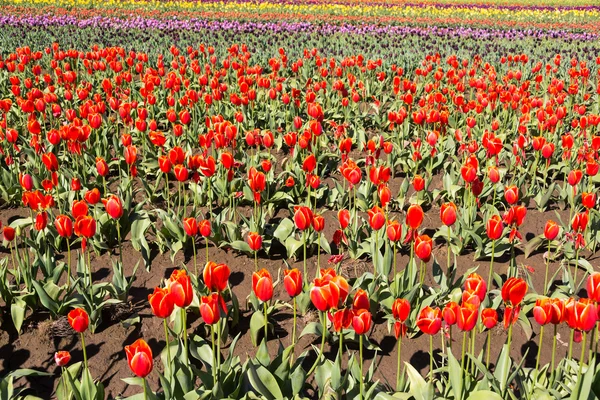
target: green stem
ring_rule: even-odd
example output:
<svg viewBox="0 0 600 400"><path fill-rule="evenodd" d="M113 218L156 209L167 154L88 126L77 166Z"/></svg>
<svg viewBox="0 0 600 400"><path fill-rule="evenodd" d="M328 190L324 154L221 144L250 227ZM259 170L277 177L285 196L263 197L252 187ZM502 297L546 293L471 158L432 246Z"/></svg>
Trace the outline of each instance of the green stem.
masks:
<svg viewBox="0 0 600 400"><path fill-rule="evenodd" d="M147 400L147 386L146 388L147 383L145 378L142 378L143 380L144 399L145 400Z"/></svg>
<svg viewBox="0 0 600 400"><path fill-rule="evenodd" d="M84 361L84 367L87 372L88 369L88 364L86 348L85 340L83 331L80 334L82 344L82 348Z"/></svg>
<svg viewBox="0 0 600 400"><path fill-rule="evenodd" d="M422 286L424 282L425 274L425 264L423 260L421 260L420 265L420 285Z"/></svg>
<svg viewBox="0 0 600 400"><path fill-rule="evenodd" d="M548 239L547 254L545 269L545 273L544 288L543 294L545 295L548 289L548 281L547 283L548 278L548 274L550 255L550 247L551 241L549 240Z"/></svg>
<svg viewBox="0 0 600 400"><path fill-rule="evenodd" d="M304 280L304 284L307 288L308 287L307 274L307 255L306 242L307 240L306 235L306 230L304 230L302 236L303 234L303 264Z"/></svg>
<svg viewBox="0 0 600 400"><path fill-rule="evenodd" d="M215 327L213 323L211 326L211 339L212 343L213 363L212 365L213 383L215 387L217 383L216 370L216 360L215 339Z"/></svg>
<svg viewBox="0 0 600 400"><path fill-rule="evenodd" d="M396 279L397 269L396 261L397 251L396 246L396 242L393 242L393 256L394 274L394 280Z"/></svg>
<svg viewBox="0 0 600 400"><path fill-rule="evenodd" d="M196 246L195 242L196 240L195 236L192 236L193 257L194 265L194 269L196 277L198 276L197 263L197 255Z"/></svg>
<svg viewBox="0 0 600 400"><path fill-rule="evenodd" d="M364 384L363 363L363 336L365 335L360 335L359 338L359 347L360 367L360 400L364 399Z"/></svg>
<svg viewBox="0 0 600 400"><path fill-rule="evenodd" d="M542 325L540 329L540 336L538 348L538 352L536 362L536 371L539 371L539 363L541 355L541 351L543 343L544 326Z"/></svg>
<svg viewBox="0 0 600 400"><path fill-rule="evenodd" d="M188 341L187 335L188 337L187 328L187 324L186 320L187 320L186 310L184 307L182 310L182 333L184 344L185 360L187 364L188 362Z"/></svg>
<svg viewBox="0 0 600 400"><path fill-rule="evenodd" d="M295 346L296 331L297 319L297 304L296 297L294 297L293 300L293 319L292 338L292 345Z"/></svg>
<svg viewBox="0 0 600 400"><path fill-rule="evenodd" d="M323 329L322 327L322 338L320 350L319 349L319 354L316 359L306 376L310 376L314 371L323 354L324 344L325 344L326 330L326 320L325 315L322 311L321 316Z"/></svg>
<svg viewBox="0 0 600 400"><path fill-rule="evenodd" d="M209 260L209 247L208 238L205 238L205 242L206 256L206 264L208 264Z"/></svg>
<svg viewBox="0 0 600 400"><path fill-rule="evenodd" d="M320 269L320 261L321 243L320 245L321 237L321 232L319 232L318 235L318 243L317 262L316 268L318 276Z"/></svg>
<svg viewBox="0 0 600 400"><path fill-rule="evenodd" d="M466 376L466 372L464 366L465 359L466 341L466 331L464 331L463 334L462 348L461 355L462 353L461 360L461 370Z"/></svg>
<svg viewBox="0 0 600 400"><path fill-rule="evenodd" d="M583 331L583 338L581 344L581 354L579 362L579 366L577 378L577 396L574 398L579 398L579 394L582 386L581 378L582 374L583 363L585 355L585 347L587 332Z"/></svg>
<svg viewBox="0 0 600 400"><path fill-rule="evenodd" d="M257 258L258 251L255 251L254 254L255 270L255 272L258 272L258 256Z"/></svg>
<svg viewBox="0 0 600 400"><path fill-rule="evenodd" d="M577 289L577 281L578 269L579 251L579 247L576 251L576 258L575 271L573 283L574 287L574 293Z"/></svg>
<svg viewBox="0 0 600 400"><path fill-rule="evenodd" d="M448 235L447 239L448 241L447 260L447 269L448 273L450 273L451 265L451 229L452 228L448 227Z"/></svg>
<svg viewBox="0 0 600 400"><path fill-rule="evenodd" d="M397 374L396 391L400 391L401 375L401 354L402 340L402 336L400 336L398 341L397 350Z"/></svg>
<svg viewBox="0 0 600 400"><path fill-rule="evenodd" d="M377 269L377 264L379 249L378 245L379 247L378 241L379 231L375 231L375 253L373 259L373 276L375 280Z"/></svg>
<svg viewBox="0 0 600 400"><path fill-rule="evenodd" d="M430 365L429 374L430 382L433 382L433 357L434 359L433 352L433 335L429 335L429 340L430 360ZM362 376L362 372L361 370L361 374Z"/></svg>
<svg viewBox="0 0 600 400"><path fill-rule="evenodd" d="M122 250L122 246L120 228L120 223L118 219L117 218L116 224L117 222L117 232L118 240L119 254L119 258L121 265L123 265Z"/></svg>
<svg viewBox="0 0 600 400"><path fill-rule="evenodd" d="M71 258L71 254L70 243L69 238L66 239L68 251L67 254L68 271L67 282L67 286L68 290L70 290L70 286L72 273ZM14 260L13 258L13 262L14 264ZM11 253L12 255L12 250Z"/></svg>
<svg viewBox="0 0 600 400"><path fill-rule="evenodd" d="M221 318L219 315L219 318L217 322L217 342L216 363L216 370L217 376L218 376L220 372L221 354Z"/></svg>
<svg viewBox="0 0 600 400"><path fill-rule="evenodd" d="M551 369L552 373L554 373L555 359L556 348L557 340L557 325L554 325L554 330L553 341L552 350L551 365Z"/></svg>
<svg viewBox="0 0 600 400"><path fill-rule="evenodd" d="M264 310L265 323L264 327L264 331L265 335L264 334L265 344L268 340L268 326L267 307L267 303L265 302L263 302Z"/></svg>
<svg viewBox="0 0 600 400"><path fill-rule="evenodd" d="M165 318L164 317L163 321L165 337L166 341L167 357L167 364L169 371L170 373L171 371L171 359L169 341L169 336L168 332L167 319Z"/></svg>
<svg viewBox="0 0 600 400"><path fill-rule="evenodd" d="M568 358L571 359L572 357L572 350L574 338L574 331L575 330L571 329L570 334L569 346L568 353Z"/></svg>
<svg viewBox="0 0 600 400"><path fill-rule="evenodd" d="M486 361L486 369L490 370L489 369L490 350L491 338L491 332L489 329L487 332L487 342Z"/></svg>
<svg viewBox="0 0 600 400"><path fill-rule="evenodd" d="M165 198L167 205L167 210L170 210L170 199L169 192L170 194L169 185L169 180L168 175L169 174L165 173L165 182L166 180L165 187Z"/></svg>
<svg viewBox="0 0 600 400"><path fill-rule="evenodd" d="M88 242L87 255L87 264L89 279L90 297L90 301L94 302L93 301L93 282L92 273L91 268L92 270L90 259L90 253L89 244Z"/></svg>
<svg viewBox="0 0 600 400"><path fill-rule="evenodd" d="M492 249L490 265L489 269L488 284L490 289L491 289L493 285L493 280L492 282L493 276L493 266L495 251L495 240L493 240L492 243Z"/></svg>

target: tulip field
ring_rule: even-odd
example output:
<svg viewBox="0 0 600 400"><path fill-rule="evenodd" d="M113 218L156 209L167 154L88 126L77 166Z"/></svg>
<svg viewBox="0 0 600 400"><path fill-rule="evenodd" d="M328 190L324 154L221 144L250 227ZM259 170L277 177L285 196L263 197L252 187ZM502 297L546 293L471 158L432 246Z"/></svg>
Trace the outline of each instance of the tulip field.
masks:
<svg viewBox="0 0 600 400"><path fill-rule="evenodd" d="M0 399L98 400L103 399L307 399L446 400L589 399L600 397L598 352L600 311L600 218L598 196L600 182L600 6L584 0L537 0L526 5L510 0L237 0L233 1L155 0L6 0L0 8Z"/></svg>

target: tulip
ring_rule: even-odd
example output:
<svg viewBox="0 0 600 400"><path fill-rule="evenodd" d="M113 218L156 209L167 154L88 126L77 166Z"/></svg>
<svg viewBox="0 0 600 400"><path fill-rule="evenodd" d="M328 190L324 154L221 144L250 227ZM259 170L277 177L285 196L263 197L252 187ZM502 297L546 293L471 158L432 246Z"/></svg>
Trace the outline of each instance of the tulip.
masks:
<svg viewBox="0 0 600 400"><path fill-rule="evenodd" d="M397 298L392 305L392 311L393 317L401 322L405 322L408 318L410 311L410 304L408 300L401 298Z"/></svg>
<svg viewBox="0 0 600 400"><path fill-rule="evenodd" d="M432 239L427 235L421 235L417 236L414 242L414 251L417 256L421 261L420 276L420 283L423 284L425 276L425 263L428 262L431 256L432 248Z"/></svg>
<svg viewBox="0 0 600 400"><path fill-rule="evenodd" d="M600 272L593 272L588 278L586 284L586 288L588 297L596 303L600 303Z"/></svg>
<svg viewBox="0 0 600 400"><path fill-rule="evenodd" d="M172 313L174 309L174 300L171 294L168 289L158 288L160 287L155 287L153 294L148 295L148 299L153 313L157 317L165 319L169 317Z"/></svg>
<svg viewBox="0 0 600 400"><path fill-rule="evenodd" d="M433 335L437 334L441 327L442 320L441 316L441 312L439 308L431 308L430 306L426 306L420 312L416 322L417 327L424 333L430 335L430 381L434 380L433 379Z"/></svg>
<svg viewBox="0 0 600 400"><path fill-rule="evenodd" d="M442 311L442 315L444 322L450 327L457 323L457 317L459 310L459 305L455 302L452 301L448 303L445 306Z"/></svg>
<svg viewBox="0 0 600 400"><path fill-rule="evenodd" d="M313 216L312 210L308 207L304 206L294 206L294 217L293 217L296 228L303 232L303 265L304 279L307 280L307 268L306 270L307 256L306 250L307 232L312 224ZM304 282L307 284L307 281Z"/></svg>
<svg viewBox="0 0 600 400"><path fill-rule="evenodd" d="M88 213L88 207L84 200L78 200L80 201L74 200L71 207L71 212L74 218L76 219L80 217L81 216L86 216Z"/></svg>
<svg viewBox="0 0 600 400"><path fill-rule="evenodd" d="M255 294L257 298L263 302L264 312L265 334L264 338L265 342L267 341L268 329L267 302L272 299L273 293L273 283L271 275L267 270L263 268L259 271L253 273L252 280L252 287Z"/></svg>
<svg viewBox="0 0 600 400"><path fill-rule="evenodd" d="M317 271L319 270L320 266L321 241L321 237L323 229L324 229L325 221L323 216L321 215L314 215L313 217L312 224L313 228L317 234L317 242L318 246L317 255Z"/></svg>
<svg viewBox="0 0 600 400"><path fill-rule="evenodd" d="M476 273L471 273L465 281L465 286L464 288L465 292L474 294L478 297L480 302L484 301L487 290L487 286L485 281L483 280L481 276Z"/></svg>
<svg viewBox="0 0 600 400"><path fill-rule="evenodd" d="M495 243L501 236L504 228L502 220L499 215L494 215L487 221L486 228L486 232L489 239L492 240L492 251L490 264L489 271L488 281L491 287L493 283L493 265L495 249Z"/></svg>
<svg viewBox="0 0 600 400"><path fill-rule="evenodd" d="M5 240L9 242L11 242L14 240L16 231L15 229L9 226L4 226L2 232Z"/></svg>
<svg viewBox="0 0 600 400"><path fill-rule="evenodd" d="M456 222L457 216L457 207L453 202L443 203L440 209L440 218L443 224L447 226L452 226Z"/></svg>
<svg viewBox="0 0 600 400"><path fill-rule="evenodd" d="M254 251L255 259L255 271L258 271L258 265L257 254L260 249L261 249L262 245L262 236L256 232L250 232L247 237L247 242L251 250Z"/></svg>
<svg viewBox="0 0 600 400"><path fill-rule="evenodd" d="M518 278L512 277L507 280L503 286L501 292L502 298L505 303L514 306L514 307L519 306L528 290L528 286L526 282L522 278Z"/></svg>
<svg viewBox="0 0 600 400"><path fill-rule="evenodd" d="M178 270L174 270L167 282L167 287L174 304L178 307L185 308L191 304L194 294L190 278L187 274L185 270L182 269Z"/></svg>
<svg viewBox="0 0 600 400"><path fill-rule="evenodd" d="M89 317L86 311L80 308L75 308L69 312L68 317L68 321L70 325L75 331L79 333L82 343L82 347L84 359L84 367L87 371L88 368L87 357L85 342L84 333L87 329L89 325Z"/></svg>
<svg viewBox="0 0 600 400"><path fill-rule="evenodd" d="M551 241L555 239L559 235L560 227L554 221L548 220L545 225L544 230L544 236L548 241L548 246L546 258L545 268L544 291L544 295L548 287L548 272L549 264L551 256L550 253L550 249Z"/></svg>
<svg viewBox="0 0 600 400"><path fill-rule="evenodd" d="M582 195L582 204L587 210L594 208L596 203L597 198L596 193L591 193L583 192Z"/></svg>
<svg viewBox="0 0 600 400"><path fill-rule="evenodd" d="M352 326L358 336L359 334L359 346L360 368L360 395L361 399L364 399L364 385L363 362L363 335L368 332L371 326L372 318L371 314L368 310L364 309L354 311L352 322Z"/></svg>
<svg viewBox="0 0 600 400"><path fill-rule="evenodd" d="M90 205L94 205L98 203L101 199L101 195L99 190L96 188L92 188L94 189L89 190L84 194L84 198ZM87 210L86 213L87 215Z"/></svg>
<svg viewBox="0 0 600 400"><path fill-rule="evenodd" d="M406 216L406 222L412 230L418 229L423 221L424 215L423 211L420 205L416 204L411 204L408 209Z"/></svg>
<svg viewBox="0 0 600 400"><path fill-rule="evenodd" d="M252 287L254 292L258 299L263 302L267 302L272 298L273 292L273 284L271 274L265 269L260 270L260 271L253 273L252 280Z"/></svg>
<svg viewBox="0 0 600 400"><path fill-rule="evenodd" d="M392 243L393 247L393 255L394 277L395 277L397 272L396 265L396 256L397 252L396 247L396 243L401 240L402 236L402 227L399 222L394 220L395 221L389 221L387 226L386 231L388 238Z"/></svg>
<svg viewBox="0 0 600 400"><path fill-rule="evenodd" d="M510 186L505 187L505 193L504 191L505 198L508 204L511 205L515 204L519 199L519 195L518 188L514 185Z"/></svg>
<svg viewBox="0 0 600 400"><path fill-rule="evenodd" d="M213 293L208 296L201 296L199 310L205 324L209 325L213 325L218 323L220 319L221 311L222 307L221 303L222 301L218 293Z"/></svg>
<svg viewBox="0 0 600 400"><path fill-rule="evenodd" d="M338 218L340 225L341 229L345 230L348 226L350 222L350 213L347 209L343 209L339 211L338 212Z"/></svg>
<svg viewBox="0 0 600 400"><path fill-rule="evenodd" d="M328 313L329 320L332 322L332 325L335 332L341 333L342 330L349 328L352 324L354 316L354 311L345 307L344 309L338 310L333 313ZM343 340L343 336L340 334L340 340ZM341 351L341 344L340 346L340 353Z"/></svg>
<svg viewBox="0 0 600 400"><path fill-rule="evenodd" d="M112 195L107 199L103 199L102 201L104 205L106 211L109 216L114 219L120 219L123 214L123 207L121 201L117 196Z"/></svg>
<svg viewBox="0 0 600 400"><path fill-rule="evenodd" d="M71 354L67 351L57 351L59 352L55 352L54 357L55 362L57 366L62 367L63 367L68 364L71 358Z"/></svg>
<svg viewBox="0 0 600 400"><path fill-rule="evenodd" d="M394 327L395 336L398 341L397 360L397 388L400 384L401 370L401 354L402 338L405 336L407 329L405 322L408 318L410 311L410 304L407 299L397 298L392 305L392 314L396 321Z"/></svg>
<svg viewBox="0 0 600 400"><path fill-rule="evenodd" d="M295 345L296 329L297 309L297 305L296 298L302 291L302 277L300 271L295 268L291 270L284 270L284 286L288 294L293 300L293 322L292 341L292 345Z"/></svg>
<svg viewBox="0 0 600 400"><path fill-rule="evenodd" d="M198 232L198 224L196 219L192 217L188 217L190 218L186 218L183 220L183 224L184 232L189 236L196 236Z"/></svg>
<svg viewBox="0 0 600 400"><path fill-rule="evenodd" d="M496 310L491 308L484 308L481 313L481 319L482 323L488 331L487 334L487 340L486 363L486 368L489 368L489 359L490 353L491 337L490 330L497 325L498 321L498 315Z"/></svg>
<svg viewBox="0 0 600 400"><path fill-rule="evenodd" d="M377 265L378 261L379 247L378 238L379 236L378 231L385 225L386 219L384 212L380 207L374 206L372 209L368 210L369 221L370 227L374 230L375 242L375 252L373 256L373 275L376 276Z"/></svg>
<svg viewBox="0 0 600 400"><path fill-rule="evenodd" d="M474 328L477 321L478 313L478 309L474 304L466 303L458 308L457 318L456 322L458 329L464 332L470 331Z"/></svg>
<svg viewBox="0 0 600 400"><path fill-rule="evenodd" d="M132 372L137 376L144 379L148 374L149 375L153 368L153 357L151 349L143 339L138 339L131 345L125 346L125 350L128 364ZM146 391L146 384L144 380L144 394Z"/></svg>
<svg viewBox="0 0 600 400"><path fill-rule="evenodd" d="M68 289L70 289L71 267L70 242L69 240L73 233L73 223L71 219L66 215L58 215L55 220L55 227L59 236L66 238L68 252L67 255L68 272L67 283ZM11 251L12 253L12 246Z"/></svg>
<svg viewBox="0 0 600 400"><path fill-rule="evenodd" d="M203 277L205 284L210 291L215 291L220 292L224 291L227 286L228 280L230 275L230 271L229 267L225 264L216 264L215 262L209 261L206 265L203 271Z"/></svg>
<svg viewBox="0 0 600 400"><path fill-rule="evenodd" d="M358 290L354 296L352 308L356 310L364 309L369 310L370 308L370 303L369 298L367 292L362 289L358 289Z"/></svg>

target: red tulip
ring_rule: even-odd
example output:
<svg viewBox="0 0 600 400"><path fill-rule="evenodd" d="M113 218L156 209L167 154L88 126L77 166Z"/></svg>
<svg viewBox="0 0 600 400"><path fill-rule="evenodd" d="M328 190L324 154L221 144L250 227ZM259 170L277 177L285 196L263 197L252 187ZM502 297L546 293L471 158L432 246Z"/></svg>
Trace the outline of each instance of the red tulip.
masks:
<svg viewBox="0 0 600 400"><path fill-rule="evenodd" d="M470 156L465 163L461 168L461 174L466 183L472 183L477 177L478 168L479 164L477 158L474 156Z"/></svg>
<svg viewBox="0 0 600 400"><path fill-rule="evenodd" d="M111 218L116 219L120 219L123 214L123 207L121 201L117 196L112 195L107 199L102 200L107 213Z"/></svg>
<svg viewBox="0 0 600 400"><path fill-rule="evenodd" d="M527 283L521 278L510 277L504 284L501 291L502 298L505 304L509 304L515 307L519 305L522 301L526 294L528 289Z"/></svg>
<svg viewBox="0 0 600 400"><path fill-rule="evenodd" d="M350 213L347 209L343 209L339 211L338 212L338 219L340 223L340 225L342 229L346 229L348 226L350 222Z"/></svg>
<svg viewBox="0 0 600 400"><path fill-rule="evenodd" d="M258 299L264 302L268 301L272 298L273 294L273 283L271 275L267 270L263 268L260 271L253 273L252 280L252 287L254 292Z"/></svg>
<svg viewBox="0 0 600 400"><path fill-rule="evenodd" d="M71 354L67 351L57 351L59 352L55 352L54 359L57 366L62 367L63 367L68 364L71 359Z"/></svg>
<svg viewBox="0 0 600 400"><path fill-rule="evenodd" d="M595 193L589 193L583 192L582 195L582 204L585 208L589 209L594 208L596 203L597 197Z"/></svg>
<svg viewBox="0 0 600 400"><path fill-rule="evenodd" d="M587 211L586 212L578 213L574 216L572 223L572 229L576 232L583 232L586 230L588 222L589 222L589 215Z"/></svg>
<svg viewBox="0 0 600 400"><path fill-rule="evenodd" d="M143 378L150 374L153 368L153 357L151 349L143 339L138 339L131 345L125 346L125 350L128 364L132 372L137 376Z"/></svg>
<svg viewBox="0 0 600 400"><path fill-rule="evenodd" d="M392 305L392 314L395 319L401 322L405 322L408 318L410 311L410 304L408 300L401 298L397 298Z"/></svg>
<svg viewBox="0 0 600 400"><path fill-rule="evenodd" d="M459 312L459 305L455 302L452 301L448 303L445 306L442 311L442 316L444 321L448 326L452 326L456 324L458 312Z"/></svg>
<svg viewBox="0 0 600 400"><path fill-rule="evenodd" d="M208 325L212 325L217 323L220 319L221 311L225 312L225 306L223 298L217 293L213 293L208 296L201 296L199 310L204 321Z"/></svg>
<svg viewBox="0 0 600 400"><path fill-rule="evenodd" d="M440 210L440 218L443 224L447 226L451 226L456 222L457 216L457 207L453 202L443 203Z"/></svg>
<svg viewBox="0 0 600 400"><path fill-rule="evenodd" d="M289 296L293 298L299 295L302 291L302 277L301 272L295 268L291 270L284 270L284 286Z"/></svg>
<svg viewBox="0 0 600 400"><path fill-rule="evenodd" d="M152 311L154 315L160 318L168 318L172 313L174 309L174 300L171 294L168 289L158 288L160 287L155 287L154 292L148 296L148 298Z"/></svg>
<svg viewBox="0 0 600 400"><path fill-rule="evenodd" d="M324 217L321 215L314 215L313 217L312 224L313 228L316 232L320 232L323 231L325 222Z"/></svg>
<svg viewBox="0 0 600 400"><path fill-rule="evenodd" d="M543 326L551 322L552 312L552 300L548 298L544 298L542 299L540 298L536 300L536 303L533 309L533 316L537 323Z"/></svg>
<svg viewBox="0 0 600 400"><path fill-rule="evenodd" d="M495 184L499 182L500 178L500 174L498 168L495 166L489 166L488 169L488 176L491 182Z"/></svg>
<svg viewBox="0 0 600 400"><path fill-rule="evenodd" d="M158 157L159 168L161 172L165 173L166 174L170 172L172 168L172 164L170 160L167 156L163 155Z"/></svg>
<svg viewBox="0 0 600 400"><path fill-rule="evenodd" d="M100 157L96 157L96 168L98 175L104 177L108 175L109 169L108 165L104 159Z"/></svg>
<svg viewBox="0 0 600 400"><path fill-rule="evenodd" d="M416 256L424 262L428 262L431 256L432 248L432 239L427 235L421 235L416 237L414 245L414 249Z"/></svg>
<svg viewBox="0 0 600 400"><path fill-rule="evenodd" d="M594 272L588 277L586 287L587 293L589 298L596 302L600 302L600 272Z"/></svg>
<svg viewBox="0 0 600 400"><path fill-rule="evenodd" d="M415 175L415 176L413 179L413 187L416 192L418 192L424 190L425 186L425 180L419 175Z"/></svg>
<svg viewBox="0 0 600 400"><path fill-rule="evenodd" d="M547 240L553 240L558 236L560 229L560 228L556 222L549 220L548 222L547 220L544 230L544 235Z"/></svg>
<svg viewBox="0 0 600 400"><path fill-rule="evenodd" d="M227 286L228 281L230 273L229 267L225 264L216 264L215 262L209 261L206 265L203 271L203 277L205 284L210 291L222 292Z"/></svg>
<svg viewBox="0 0 600 400"><path fill-rule="evenodd" d="M167 287L171 297L175 305L181 308L184 308L190 305L193 299L194 293L190 278L187 274L185 270L174 270L167 282Z"/></svg>
<svg viewBox="0 0 600 400"><path fill-rule="evenodd" d="M478 307L470 303L466 303L459 307L458 311L457 320L457 326L459 330L464 331L471 331L475 326L477 321L478 313Z"/></svg>
<svg viewBox="0 0 600 400"><path fill-rule="evenodd" d="M3 231L3 235L5 240L9 242L11 242L14 240L16 231L15 230L15 229L9 226L4 226Z"/></svg>
<svg viewBox="0 0 600 400"><path fill-rule="evenodd" d="M485 298L487 287L486 283L481 276L476 273L471 273L465 281L465 286L464 288L465 292L474 294L478 297L480 302L483 302Z"/></svg>
<svg viewBox="0 0 600 400"><path fill-rule="evenodd" d="M567 322L571 328L586 332L591 330L595 326L598 319L598 313L596 304L589 299L580 299L580 300L572 302L565 307Z"/></svg>
<svg viewBox="0 0 600 400"><path fill-rule="evenodd" d="M95 235L96 229L96 222L94 218L90 216L84 215L86 216L81 216L76 219L74 226L74 231L77 236L82 236L89 239Z"/></svg>
<svg viewBox="0 0 600 400"><path fill-rule="evenodd" d="M386 231L388 237L391 242L397 242L401 240L402 236L402 228L401 224L397 221L389 221L388 224Z"/></svg>
<svg viewBox="0 0 600 400"><path fill-rule="evenodd" d="M515 204L519 199L519 195L518 188L514 185L510 186L506 186L504 194L506 200L509 205Z"/></svg>
<svg viewBox="0 0 600 400"><path fill-rule="evenodd" d="M73 177L71 181L71 190L76 192L81 190L81 180L80 182L79 178Z"/></svg>
<svg viewBox="0 0 600 400"><path fill-rule="evenodd" d="M87 191L84 196L85 200L88 204L94 205L98 203L101 199L101 194L99 190L100 189L94 188L92 189ZM87 205L86 208L85 214L87 214ZM76 218L75 214L74 217Z"/></svg>
<svg viewBox="0 0 600 400"><path fill-rule="evenodd" d="M307 229L311 226L313 218L313 214L310 208L305 206L294 206L294 221L296 226L299 230L303 231Z"/></svg>
<svg viewBox="0 0 600 400"><path fill-rule="evenodd" d="M354 314L352 310L345 308L332 313L328 313L328 317L332 324L335 332L340 332L344 329L349 328L352 324Z"/></svg>
<svg viewBox="0 0 600 400"><path fill-rule="evenodd" d="M189 175L189 171L188 170L185 166L181 164L177 164L174 168L174 174L176 179L180 182L184 182L188 179Z"/></svg>
<svg viewBox="0 0 600 400"><path fill-rule="evenodd" d="M431 308L430 306L426 306L420 312L416 322L417 327L425 334L434 335L438 333L441 327L442 320L441 316L441 312L439 308Z"/></svg>
<svg viewBox="0 0 600 400"><path fill-rule="evenodd" d="M312 173L316 167L317 163L316 158L314 154L309 154L304 160L302 166L303 171L310 173Z"/></svg>
<svg viewBox="0 0 600 400"><path fill-rule="evenodd" d="M84 216L88 214L88 207L85 201L83 200L78 200L80 201L74 200L71 207L71 212L74 218L76 219L81 216Z"/></svg>
<svg viewBox="0 0 600 400"><path fill-rule="evenodd" d="M499 215L493 215L487 222L486 226L486 230L488 238L492 240L497 240L501 237L504 228L502 220Z"/></svg>
<svg viewBox="0 0 600 400"><path fill-rule="evenodd" d="M385 184L380 184L377 190L378 195L381 205L381 207L385 208L390 201L391 199L391 191L387 185Z"/></svg>
<svg viewBox="0 0 600 400"><path fill-rule="evenodd" d="M415 230L419 228L423 220L424 216L423 210L420 205L416 204L411 204L408 209L406 216L406 222L411 229Z"/></svg>
<svg viewBox="0 0 600 400"><path fill-rule="evenodd" d="M377 231L378 230L382 228L385 223L386 220L384 212L380 207L376 206L369 210L368 209L369 223L372 229Z"/></svg>
<svg viewBox="0 0 600 400"><path fill-rule="evenodd" d="M189 217L190 218L186 218L183 220L183 224L184 232L189 236L196 236L198 232L198 226L197 221L195 218Z"/></svg>
<svg viewBox="0 0 600 400"><path fill-rule="evenodd" d="M565 317L565 302L561 299L554 298L550 300L552 305L550 322L555 325L559 324L564 321Z"/></svg>
<svg viewBox="0 0 600 400"><path fill-rule="evenodd" d="M575 186L581 181L583 174L581 170L577 169L578 170L574 170L570 171L567 177L567 180L570 186Z"/></svg>
<svg viewBox="0 0 600 400"><path fill-rule="evenodd" d="M354 310L354 315L352 321L352 325L357 335L361 335L367 333L371 326L372 318L371 314L368 310L364 309Z"/></svg>
<svg viewBox="0 0 600 400"><path fill-rule="evenodd" d="M73 223L71 219L66 215L58 215L55 220L55 227L58 233L61 237L70 238L73 233Z"/></svg>
<svg viewBox="0 0 600 400"><path fill-rule="evenodd" d="M249 246L252 251L257 251L261 249L262 245L262 236L255 232L249 232L247 238L247 242Z"/></svg>
<svg viewBox="0 0 600 400"><path fill-rule="evenodd" d="M369 298L367 292L362 289L358 289L358 290L355 295L353 300L353 304L352 308L356 310L365 309L369 310L370 308L370 303Z"/></svg>
<svg viewBox="0 0 600 400"><path fill-rule="evenodd" d="M498 321L498 315L496 310L491 308L486 308L482 310L481 315L481 319L482 323L487 329L491 329L497 325Z"/></svg>
<svg viewBox="0 0 600 400"><path fill-rule="evenodd" d="M89 325L89 317L86 311L81 308L75 308L69 312L68 317L68 321L71 326L76 332L81 333L85 332Z"/></svg>
<svg viewBox="0 0 600 400"><path fill-rule="evenodd" d="M332 270L321 270L321 277L314 280L313 286L310 291L310 297L313 304L319 311L325 311L331 308L339 308L345 301L348 294L349 286L347 282L343 277L335 275L335 271L331 269Z"/></svg>
<svg viewBox="0 0 600 400"><path fill-rule="evenodd" d="M198 231L201 235L201 236L205 238L210 237L211 233L212 233L212 229L210 220L203 220L198 223Z"/></svg>

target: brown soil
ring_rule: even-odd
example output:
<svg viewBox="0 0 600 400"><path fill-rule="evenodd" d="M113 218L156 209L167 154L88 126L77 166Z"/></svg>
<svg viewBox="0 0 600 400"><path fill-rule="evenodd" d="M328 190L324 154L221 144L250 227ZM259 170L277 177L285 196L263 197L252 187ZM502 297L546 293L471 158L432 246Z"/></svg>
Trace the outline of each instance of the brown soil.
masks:
<svg viewBox="0 0 600 400"><path fill-rule="evenodd" d="M173 269L185 263L191 271L194 267L190 248L185 254L179 252L173 264L167 254L161 254L153 247L152 269L147 273L141 266L137 272L137 278L130 292L130 305L118 309L125 319L133 312L137 312L142 322L126 328L115 318L109 318L116 310L107 313L102 324L94 334L86 333L87 352L92 376L104 383L108 398L133 395L139 391L139 387L130 387L120 379L132 376L127 364L123 347L143 337L150 345L155 355L155 368L163 369L157 357L165 343L161 320L152 315L147 300L147 295L167 277ZM65 320L52 321L47 313L41 311L29 312L20 335L14 330L8 308L1 308L3 320L0 331L0 376L19 368L30 368L53 373L50 377L22 378L17 385L27 384L37 396L50 399L60 376L60 371L55 365L53 358L55 350L70 350L73 362L82 360L80 341L73 331L65 328ZM243 360L254 355L256 350L252 344L248 330L251 313L247 308L245 300L251 291L251 276L254 269L254 258L210 246L210 259L228 264L232 271L230 280L233 291L239 300L242 314L239 326L230 331L230 336L242 332L236 351ZM368 339L380 345L381 351L375 361L378 365L376 379L393 384L395 380L396 362L396 342L380 312L375 317L376 324ZM425 375L429 367L429 339L425 335L403 341L402 360L409 362ZM534 322L534 336L529 341L519 326L513 332L512 358L520 361L527 352L525 367L535 367L539 329ZM275 317L277 338L269 338L270 355L276 353L280 341L286 347L291 341L292 313L281 309ZM530 208L525 223L521 228L525 242L543 231L545 220L555 217L554 211L542 214ZM535 270L531 277L535 288L539 288L543 285L544 266L543 251L538 251L525 260L522 251L517 251L517 265L527 264ZM110 263L111 253L98 256L91 254L95 281L110 281L112 274ZM480 264L479 274L487 278L489 260L473 261L473 253L458 257L458 273L462 274L471 267ZM127 277L141 257L127 240L123 246L123 260ZM500 323L492 332L493 341L491 361L495 360L506 338L504 329ZM439 224L439 210L435 208L428 211L423 225L432 233ZM273 273L285 267L284 260L260 258L259 264ZM564 356L570 331L562 325L559 330L558 357ZM189 331L203 334L201 318L193 313L188 317ZM330 238L337 223L334 212L327 212L325 237ZM13 209L0 212L0 220L5 222L19 215L27 215L24 209ZM547 334L540 365L550 362L551 346L551 334ZM446 246L441 242L436 244L434 254L445 268ZM297 347L297 354L309 348L311 343L317 343L317 337L303 337ZM496 260L494 270L502 275L507 271L508 256ZM461 334L454 332L454 354L460 357ZM150 386L155 390L159 389L158 376L154 371L149 377ZM274 299L288 300L280 284L275 290ZM482 349L486 335L477 334L476 352ZM398 256L398 267L408 264L408 255L403 253ZM365 351L366 368L373 362L374 351ZM310 276L314 276L316 255L308 260ZM198 248L198 265L204 265L203 247ZM298 318L298 333L302 330L309 318ZM370 269L369 261L360 261L358 271ZM337 348L325 346L331 358L335 357ZM326 267L328 255L322 254L320 258L321 267ZM439 354L440 336L434 339L435 353ZM349 279L354 275L354 265L346 269ZM435 285L429 271L425 284ZM598 264L597 255L587 258L594 265ZM289 261L293 267L302 268L302 263ZM579 354L578 345L574 346L574 354ZM2 257L10 256L5 248ZM358 350L351 345L350 353ZM356 262L348 259L346 263Z"/></svg>

